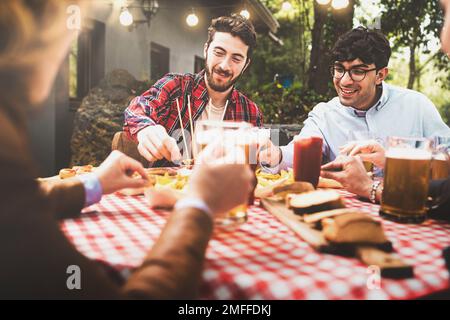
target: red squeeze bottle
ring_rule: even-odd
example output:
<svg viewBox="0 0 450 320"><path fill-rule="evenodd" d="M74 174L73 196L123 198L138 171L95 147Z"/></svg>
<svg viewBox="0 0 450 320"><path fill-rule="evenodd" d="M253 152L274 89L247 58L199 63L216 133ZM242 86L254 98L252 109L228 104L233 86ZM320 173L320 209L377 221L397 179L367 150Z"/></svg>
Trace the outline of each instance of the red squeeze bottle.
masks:
<svg viewBox="0 0 450 320"><path fill-rule="evenodd" d="M297 138L294 142L294 154L293 161L294 181L302 181L309 182L316 188L318 184L322 160L322 151L323 139L319 137L309 137L305 138Z"/></svg>

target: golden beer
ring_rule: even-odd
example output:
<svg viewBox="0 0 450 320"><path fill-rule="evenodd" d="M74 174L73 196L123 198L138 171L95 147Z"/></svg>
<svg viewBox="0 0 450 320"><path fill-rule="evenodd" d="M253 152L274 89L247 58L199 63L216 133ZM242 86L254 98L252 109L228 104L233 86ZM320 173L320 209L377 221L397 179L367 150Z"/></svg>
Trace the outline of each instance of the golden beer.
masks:
<svg viewBox="0 0 450 320"><path fill-rule="evenodd" d="M226 161L230 163L246 165L254 163L256 168L256 148L253 148L252 138L250 134L251 124L242 122L220 122L207 120L199 122L195 133L197 149L197 155L201 153L208 145L213 144L217 146L218 154L213 155L218 159L225 157ZM242 223L247 220L247 204L249 203L253 204L253 190L252 195L247 203L240 205L226 213L215 217L217 224L227 227L231 227ZM243 151L245 158L242 158L242 153L238 152L234 153L240 149Z"/></svg>
<svg viewBox="0 0 450 320"><path fill-rule="evenodd" d="M247 203L238 206L228 212L227 217L228 219L237 223L242 223L247 221L247 210L249 205L253 205L254 201L254 189L252 189L249 195ZM236 143L237 146L243 148L245 156L245 165L250 165L250 166L254 173L256 170L257 145L253 144L249 139L243 139ZM256 176L255 181L256 183Z"/></svg>
<svg viewBox="0 0 450 320"><path fill-rule="evenodd" d="M425 219L427 210L426 201L427 203L431 160L431 152L421 149L395 148L390 150L386 154L386 160L384 182L384 187L382 195L382 202L380 212L381 215L395 220L401 222L421 222Z"/></svg>
<svg viewBox="0 0 450 320"><path fill-rule="evenodd" d="M450 136L435 136L433 139L433 144L435 156L434 156L431 164L431 168L432 172L431 175L432 179L447 179L450 174L450 167L449 169L450 161Z"/></svg>
<svg viewBox="0 0 450 320"><path fill-rule="evenodd" d="M366 170L366 172L373 172L374 165L372 165L374 164L368 161L363 161L363 164Z"/></svg>
<svg viewBox="0 0 450 320"><path fill-rule="evenodd" d="M431 165L431 178L434 179L446 179L450 176L449 164L447 160L448 159L445 159L444 155L440 154L440 155L432 160Z"/></svg>

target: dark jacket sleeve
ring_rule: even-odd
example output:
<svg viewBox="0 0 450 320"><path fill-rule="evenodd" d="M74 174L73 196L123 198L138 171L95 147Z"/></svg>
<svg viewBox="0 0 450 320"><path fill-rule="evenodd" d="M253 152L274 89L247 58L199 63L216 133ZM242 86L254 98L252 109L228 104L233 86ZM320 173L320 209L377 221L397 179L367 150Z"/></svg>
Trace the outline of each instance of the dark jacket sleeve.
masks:
<svg viewBox="0 0 450 320"><path fill-rule="evenodd" d="M441 219L450 220L450 178L446 179L440 180L430 180L429 194L432 198L438 201L439 205L430 212L430 217L437 219Z"/></svg>
<svg viewBox="0 0 450 320"><path fill-rule="evenodd" d="M75 177L74 178L52 181L38 181L39 186L45 198L49 199L54 205L55 214L57 219L75 218L80 216L80 213L83 208L85 201L85 192L84 187L80 180Z"/></svg>
<svg viewBox="0 0 450 320"><path fill-rule="evenodd" d="M212 229L211 219L201 212L194 210L173 213L160 237L140 267L122 287L112 281L102 267L79 253L62 232L59 225L56 212L67 210L71 214L79 210L81 193L80 184L58 187L45 191L36 180L30 154L19 133L10 122L6 121L0 111L0 255L2 259L0 266L0 298L109 299L134 298L190 298L195 296L207 245ZM66 284L71 274L67 273L70 266L78 266L81 273L81 289L70 290Z"/></svg>

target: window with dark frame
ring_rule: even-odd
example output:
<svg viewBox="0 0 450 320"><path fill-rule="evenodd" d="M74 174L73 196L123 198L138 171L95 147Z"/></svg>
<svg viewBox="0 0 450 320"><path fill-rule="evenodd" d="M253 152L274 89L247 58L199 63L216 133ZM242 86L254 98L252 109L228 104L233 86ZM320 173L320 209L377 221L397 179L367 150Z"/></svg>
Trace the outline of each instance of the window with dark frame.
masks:
<svg viewBox="0 0 450 320"><path fill-rule="evenodd" d="M99 21L94 20L90 20L85 29L80 34L77 40L73 44L69 53L69 90L70 108L73 110L77 109L81 103L81 101L89 92L93 88L104 78L105 74L105 24Z"/></svg>
<svg viewBox="0 0 450 320"><path fill-rule="evenodd" d="M195 57L194 66L194 73L198 73L204 69L205 63L205 59L196 55Z"/></svg>
<svg viewBox="0 0 450 320"><path fill-rule="evenodd" d="M153 42L151 42L151 46L150 61L151 66L150 75L151 79L155 80L159 79L169 72L170 66L170 49Z"/></svg>

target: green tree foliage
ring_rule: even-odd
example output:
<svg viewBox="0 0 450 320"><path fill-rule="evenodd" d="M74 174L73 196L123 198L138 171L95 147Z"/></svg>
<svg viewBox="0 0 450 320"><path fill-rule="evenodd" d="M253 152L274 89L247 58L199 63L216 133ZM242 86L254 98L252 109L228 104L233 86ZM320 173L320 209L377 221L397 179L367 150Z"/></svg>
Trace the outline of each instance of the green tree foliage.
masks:
<svg viewBox="0 0 450 320"><path fill-rule="evenodd" d="M312 45L308 79L308 87L316 92L321 94L334 95L334 89L330 80L328 68L332 61L331 52L334 45L340 36L351 29L353 25L354 9L357 0L349 0L348 8L337 10L333 8L331 2L325 5L321 5L314 1L314 25L312 31Z"/></svg>
<svg viewBox="0 0 450 320"><path fill-rule="evenodd" d="M447 59L440 52L432 52L428 45L431 39L438 38L443 24L443 15L438 1L420 0L413 1L405 0L380 0L380 5L383 9L381 19L382 29L389 37L394 44L393 49L397 51L404 48L408 48L409 52L409 69L408 88L413 88L416 81L420 79L421 74L426 66L430 63L439 64L440 68L449 68L450 66ZM430 59L426 60L422 65L418 56L422 55L431 55Z"/></svg>
<svg viewBox="0 0 450 320"><path fill-rule="evenodd" d="M286 13L281 10L284 0L261 0L274 14L281 25L276 36L284 42L283 47L266 35L258 35L258 46L253 58L251 67L240 82L240 88L263 109L266 123L300 123L306 118L307 114L317 103L328 100L335 95L328 69L327 55L339 35L350 29L352 25L350 17L354 16L356 23L370 27L376 18L380 18L382 30L392 42L394 52L403 57L405 50L412 50L414 58L409 61L409 83L415 83L415 89L420 90L430 87L430 82L439 82L439 87L432 83L436 90L433 94L441 100L433 100L440 109L442 116L450 121L450 107L440 90L448 90L450 86L450 60L435 47L433 52L428 46L430 40L437 41L443 21L442 13L439 7L439 1L413 0L375 0L369 7L366 0L351 0L348 11L333 11L330 5L318 6L315 0L289 0L294 9ZM408 64L397 59L393 64L398 66L390 71L396 79L404 74ZM291 88L285 88L278 82L274 80L275 76L292 76L293 84ZM371 12L364 18L358 12L366 9ZM314 65L323 67L321 71L317 71ZM406 80L396 84L405 86ZM446 88L440 89L440 84ZM378 24L372 26L379 28Z"/></svg>
<svg viewBox="0 0 450 320"><path fill-rule="evenodd" d="M258 47L253 56L251 68L244 78L247 88L257 88L268 83L273 82L275 76L292 75L295 79L303 84L307 79L307 68L311 41L310 34L310 26L312 18L312 7L310 1L300 1L292 2L292 10L284 13L281 9L283 0L266 0L265 3L268 7L275 15L280 23L280 27L276 36L284 42L282 46L266 35L258 35Z"/></svg>
<svg viewBox="0 0 450 320"><path fill-rule="evenodd" d="M266 35L259 35L258 40L258 46L253 57L251 67L240 82L240 88L259 105L264 113L265 123L302 123L313 106L327 98L307 89L309 64L311 45L311 28L313 21L313 2L300 0L291 1L292 10L285 12L281 10L283 0L265 0L265 4L275 15L281 24L276 36L284 42L282 46ZM289 88L285 88L275 79L280 79L284 77L290 77L294 84Z"/></svg>

